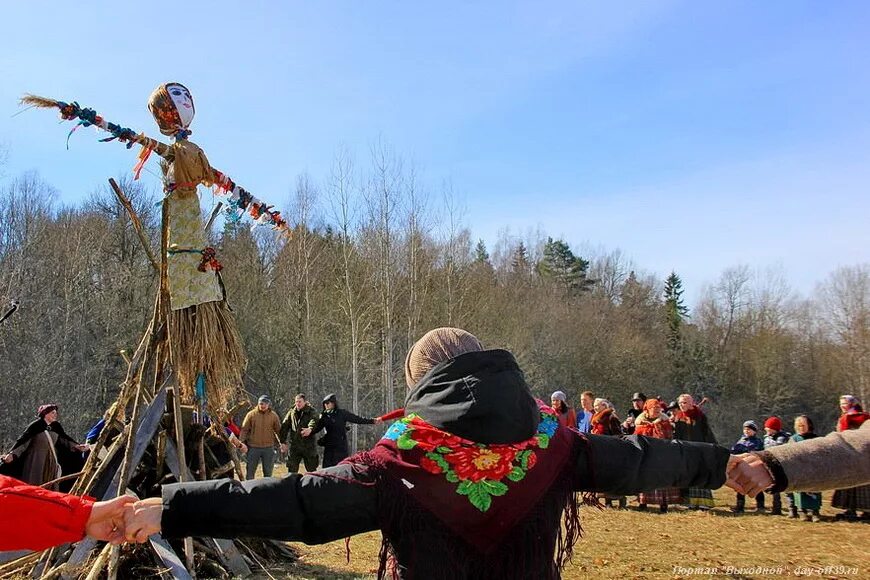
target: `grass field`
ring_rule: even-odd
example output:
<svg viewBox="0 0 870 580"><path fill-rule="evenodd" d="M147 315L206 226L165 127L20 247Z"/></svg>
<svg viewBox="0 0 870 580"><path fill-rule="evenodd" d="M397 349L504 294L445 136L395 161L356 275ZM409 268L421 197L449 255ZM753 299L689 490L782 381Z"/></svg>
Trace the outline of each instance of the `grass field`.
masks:
<svg viewBox="0 0 870 580"><path fill-rule="evenodd" d="M870 578L870 523L832 522L835 511L827 505L833 492L825 494L825 507L822 511L823 521L815 523L799 521L780 516L753 514L754 500L748 500L749 513L737 517L728 510L734 501L734 493L727 489L715 491L716 508L709 512L679 511L663 514L634 511L630 502L628 510L598 510L589 507L581 509L584 537L577 543L574 560L562 572L565 579L596 578L691 577L713 572L723 578L769 578L779 576L809 576L825 578ZM344 540L318 546L291 543L301 556L299 564L268 568L274 578L305 579L368 579L374 576L380 544L380 533L370 533L354 537L350 543L351 558L348 564ZM268 578L262 571L257 577ZM768 572L757 568L775 569Z"/></svg>

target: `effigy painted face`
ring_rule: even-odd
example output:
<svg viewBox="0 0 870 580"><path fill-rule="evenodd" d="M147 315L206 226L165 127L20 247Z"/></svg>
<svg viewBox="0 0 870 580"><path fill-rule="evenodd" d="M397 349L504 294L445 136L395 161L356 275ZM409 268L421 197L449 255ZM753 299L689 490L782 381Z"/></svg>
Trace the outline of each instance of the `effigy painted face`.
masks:
<svg viewBox="0 0 870 580"><path fill-rule="evenodd" d="M191 95L188 89L182 85L177 83L169 83L166 87L172 101L179 115L182 126L186 129L190 126L195 114L195 109Z"/></svg>
<svg viewBox="0 0 870 580"><path fill-rule="evenodd" d="M148 106L163 135L175 136L181 131L188 131L195 113L195 109L191 95L188 89L183 85L173 82L158 86L152 93L149 99Z"/></svg>

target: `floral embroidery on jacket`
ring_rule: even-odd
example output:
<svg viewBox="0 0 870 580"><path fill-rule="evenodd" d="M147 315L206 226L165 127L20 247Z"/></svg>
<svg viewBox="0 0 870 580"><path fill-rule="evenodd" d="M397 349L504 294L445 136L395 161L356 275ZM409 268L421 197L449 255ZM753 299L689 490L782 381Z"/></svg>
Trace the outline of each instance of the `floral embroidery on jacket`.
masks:
<svg viewBox="0 0 870 580"><path fill-rule="evenodd" d="M385 434L384 439L392 440L400 450L420 449L424 454L419 463L421 468L433 474L443 474L448 482L457 484L456 493L466 496L471 504L483 513L491 507L492 497L505 495L510 490L505 479L511 482L520 482L537 462L536 449L546 449L558 426L558 420L554 410L542 406L537 433L528 440L512 444L479 444L448 433L431 425L415 414L409 415L392 424Z"/></svg>

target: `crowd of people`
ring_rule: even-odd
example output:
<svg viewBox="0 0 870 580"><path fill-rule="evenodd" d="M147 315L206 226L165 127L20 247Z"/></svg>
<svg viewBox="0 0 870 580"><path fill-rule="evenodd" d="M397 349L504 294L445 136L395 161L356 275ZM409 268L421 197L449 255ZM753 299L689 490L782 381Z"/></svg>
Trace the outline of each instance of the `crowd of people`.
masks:
<svg viewBox="0 0 870 580"><path fill-rule="evenodd" d="M340 408L334 394L326 397L317 413L300 393L282 422L264 395L246 416L235 439L250 463L270 474L276 448L286 454L291 473L282 478L219 479L163 485L159 497L99 502L31 486L9 477L0 477L0 549L39 548L89 535L100 540L142 542L158 531L169 538L200 536L223 538L255 536L319 544L378 529L383 534L378 576L445 578L558 578L578 539L580 492L590 501L590 494L616 499L638 494L639 506L658 505L661 512L678 503L704 510L712 505L712 490L726 484L743 495L794 493L796 510L814 516L814 490L839 488L834 503L858 511L866 509L860 486L870 484L870 423L855 397L844 397L838 433L813 439L809 417L797 417L795 435L784 433L778 418L764 421L770 443L760 440L754 422L744 423L744 434L731 450L717 444L700 404L686 393L671 405L635 392L630 411L622 422L609 401L584 391L579 409L572 409L564 391L553 392L550 407L534 397L513 355L504 349L486 350L476 337L458 328L438 328L424 335L409 351L404 370L409 391L403 409L377 418L362 418ZM42 409L26 449L21 442L2 458L6 466L21 464L37 437L80 451L79 444L60 438L55 409ZM375 423L398 418L374 447L348 458L346 423ZM32 533L14 534L26 521ZM42 517L34 524L30 515L38 512ZM321 462L316 443L325 447ZM308 473L297 473L303 463Z"/></svg>
<svg viewBox="0 0 870 580"><path fill-rule="evenodd" d="M649 398L641 392L633 393L624 421L620 421L613 404L605 398L596 398L592 391L584 391L580 397L580 409L571 408L564 391L555 391L551 397L551 405L558 413L560 424L575 427L579 432L606 436L640 435L659 439L717 443L702 408L705 398L698 404L690 394L680 395L676 401L667 405L661 397ZM793 433L785 431L780 417L770 416L763 422L763 434L754 420L743 422L743 435L729 448L732 455L759 453L785 444L803 442L817 437L812 419L806 414L795 416ZM821 491L804 491L796 493L786 493L787 511L783 511L782 492L774 489L756 495L756 513L766 513L766 496L770 496L771 504L770 514L801 518L807 521L820 521ZM713 507L712 490L695 488L666 488L638 494L638 509L646 511L648 504L658 505L661 512L667 512L670 506L681 504L693 509L709 509ZM859 519L870 520L870 485L836 490L830 505L842 510L837 519L855 520ZM851 395L843 395L840 399L840 416L837 426L837 432L859 429L870 416L862 407L857 398ZM738 492L732 511L737 514L745 513L745 494ZM609 508L617 499L621 508L627 507L627 497L604 495L603 499Z"/></svg>

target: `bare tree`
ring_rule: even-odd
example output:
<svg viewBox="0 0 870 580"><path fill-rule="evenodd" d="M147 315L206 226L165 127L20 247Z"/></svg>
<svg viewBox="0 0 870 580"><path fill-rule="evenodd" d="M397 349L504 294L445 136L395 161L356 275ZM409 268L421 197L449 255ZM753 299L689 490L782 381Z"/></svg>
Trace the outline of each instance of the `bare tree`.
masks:
<svg viewBox="0 0 870 580"><path fill-rule="evenodd" d="M870 377L870 265L863 264L853 267L842 267L835 270L819 288L818 292L828 330L841 347L839 356L848 373L851 385L862 401L866 401Z"/></svg>

